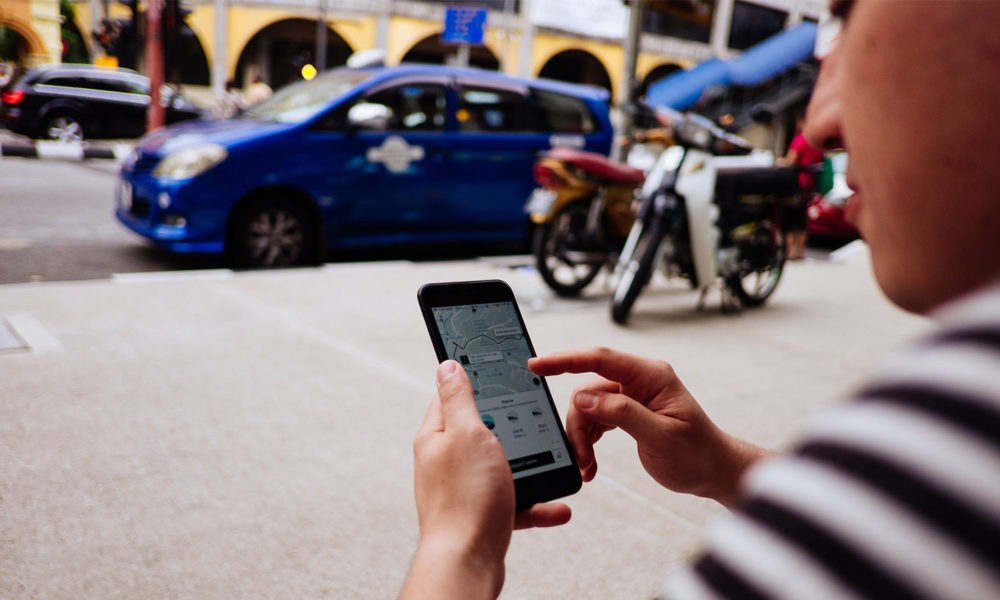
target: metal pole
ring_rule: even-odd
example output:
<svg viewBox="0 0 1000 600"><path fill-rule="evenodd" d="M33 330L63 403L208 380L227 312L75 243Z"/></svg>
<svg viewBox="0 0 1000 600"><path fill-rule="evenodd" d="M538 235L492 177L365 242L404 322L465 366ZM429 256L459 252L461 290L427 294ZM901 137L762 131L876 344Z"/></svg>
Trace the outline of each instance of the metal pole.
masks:
<svg viewBox="0 0 1000 600"><path fill-rule="evenodd" d="M104 17L101 14L101 9L100 0L89 0L90 12L90 28L91 34L85 41L90 51L92 57L96 58L98 54L103 54L104 50L94 37L97 32L101 30L103 26L102 22Z"/></svg>
<svg viewBox="0 0 1000 600"><path fill-rule="evenodd" d="M470 55L470 45L466 43L460 43L458 49L456 63L457 67L468 67L469 63Z"/></svg>
<svg viewBox="0 0 1000 600"><path fill-rule="evenodd" d="M504 4L503 11L505 24L503 34L504 36L502 48L501 65L501 71L507 73L516 73L515 67L511 64L513 62L510 56L510 47L514 29L513 25L514 17L514 0L504 0Z"/></svg>
<svg viewBox="0 0 1000 600"><path fill-rule="evenodd" d="M147 117L147 132L163 127L165 122L165 111L161 97L161 88L164 80L161 26L161 0L151 0L147 6L146 35L146 64L147 72L150 82L150 102Z"/></svg>
<svg viewBox="0 0 1000 600"><path fill-rule="evenodd" d="M620 134L627 134L630 130L634 121L635 108L632 97L632 89L636 74L637 59L643 25L645 7L643 0L634 0L628 4L630 8L628 33L625 44L624 66L618 92L618 102L621 115ZM621 160L621 144L615 144L612 149L611 156L617 160Z"/></svg>

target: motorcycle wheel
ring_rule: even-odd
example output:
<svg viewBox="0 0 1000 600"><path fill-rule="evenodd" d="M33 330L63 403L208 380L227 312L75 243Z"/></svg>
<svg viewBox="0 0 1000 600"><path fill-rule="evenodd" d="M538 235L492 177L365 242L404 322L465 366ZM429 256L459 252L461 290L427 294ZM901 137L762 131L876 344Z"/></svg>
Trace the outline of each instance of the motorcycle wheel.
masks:
<svg viewBox="0 0 1000 600"><path fill-rule="evenodd" d="M568 206L553 218L550 223L538 227L535 232L532 249L535 257L537 270L547 285L558 295L568 297L576 296L595 279L604 262L575 263L566 257L566 251L580 245L580 238L586 228L588 209L584 204L573 204Z"/></svg>
<svg viewBox="0 0 1000 600"><path fill-rule="evenodd" d="M740 270L728 278L726 283L745 307L760 307L774 292L782 275L785 259L784 239L781 232L770 226L765 226L758 230L753 241L742 245L740 251Z"/></svg>
<svg viewBox="0 0 1000 600"><path fill-rule="evenodd" d="M663 237L663 223L658 219L654 219L652 226L640 236L632 257L628 257L628 263L621 273L612 301L612 308L611 313L613 321L619 324L626 324L631 310L639 294L652 278L655 259Z"/></svg>

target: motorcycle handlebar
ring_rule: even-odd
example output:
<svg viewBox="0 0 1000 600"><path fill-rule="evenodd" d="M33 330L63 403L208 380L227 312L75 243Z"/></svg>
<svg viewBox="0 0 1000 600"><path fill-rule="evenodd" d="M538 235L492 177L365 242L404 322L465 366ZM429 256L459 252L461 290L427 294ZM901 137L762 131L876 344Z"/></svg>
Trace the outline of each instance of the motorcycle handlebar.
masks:
<svg viewBox="0 0 1000 600"><path fill-rule="evenodd" d="M657 112L662 121L666 121L666 125L674 131L674 136L679 144L706 150L718 155L743 155L751 153L753 149L752 144L744 138L728 132L719 127L706 117L691 112L683 113L667 108L658 108Z"/></svg>

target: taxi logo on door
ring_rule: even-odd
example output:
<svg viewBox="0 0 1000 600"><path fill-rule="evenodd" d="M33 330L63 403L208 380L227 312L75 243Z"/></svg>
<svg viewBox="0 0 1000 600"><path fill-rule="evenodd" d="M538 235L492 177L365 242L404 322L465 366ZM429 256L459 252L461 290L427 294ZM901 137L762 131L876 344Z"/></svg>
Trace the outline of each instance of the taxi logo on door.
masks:
<svg viewBox="0 0 1000 600"><path fill-rule="evenodd" d="M423 147L410 145L401 136L388 136L381 145L368 149L366 155L367 161L381 163L392 173L400 173L406 171L412 162L424 159L425 153Z"/></svg>

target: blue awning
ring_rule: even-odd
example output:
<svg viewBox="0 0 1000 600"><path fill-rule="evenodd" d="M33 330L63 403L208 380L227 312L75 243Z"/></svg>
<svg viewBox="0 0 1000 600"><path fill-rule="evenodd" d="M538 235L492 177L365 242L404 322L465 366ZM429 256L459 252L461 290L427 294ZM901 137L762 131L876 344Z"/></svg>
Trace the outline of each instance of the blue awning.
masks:
<svg viewBox="0 0 1000 600"><path fill-rule="evenodd" d="M678 71L650 85L647 91L647 103L653 107L665 106L679 110L683 110L696 102L707 88L714 86L725 86L729 84L729 75L726 61L716 58L704 62L692 69L684 71Z"/></svg>
<svg viewBox="0 0 1000 600"><path fill-rule="evenodd" d="M730 81L733 85L752 86L761 83L783 72L811 55L814 50L817 26L807 22L777 34L752 47L736 58L728 62Z"/></svg>
<svg viewBox="0 0 1000 600"><path fill-rule="evenodd" d="M750 48L738 57L731 60L711 59L688 71L679 71L651 84L647 91L647 103L653 107L667 107L677 110L684 110L696 102L709 87L735 85L751 86L759 84L783 72L811 55L815 44L816 24L807 22L777 34Z"/></svg>

